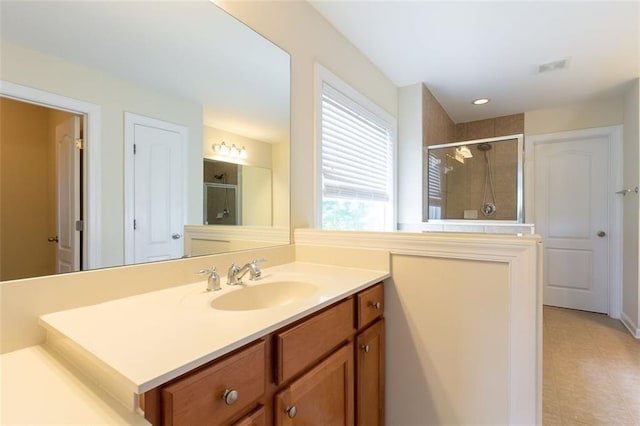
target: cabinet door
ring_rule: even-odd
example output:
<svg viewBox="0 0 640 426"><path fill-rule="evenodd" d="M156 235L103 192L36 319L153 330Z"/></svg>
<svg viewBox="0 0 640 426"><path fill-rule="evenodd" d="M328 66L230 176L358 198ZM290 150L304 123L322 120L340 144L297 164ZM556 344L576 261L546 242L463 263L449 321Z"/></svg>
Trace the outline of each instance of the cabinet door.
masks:
<svg viewBox="0 0 640 426"><path fill-rule="evenodd" d="M353 409L354 394L353 371L353 344L348 344L339 349L275 396L275 424L285 426L301 425L346 426L353 425L354 414Z"/></svg>
<svg viewBox="0 0 640 426"><path fill-rule="evenodd" d="M266 426L266 418L265 407L261 406L255 410L251 413L243 417L231 425L233 426Z"/></svg>
<svg viewBox="0 0 640 426"><path fill-rule="evenodd" d="M360 426L371 426L384 425L384 375L385 371L384 356L384 319L381 319L358 335L356 341L357 346L356 367L357 382L356 387L356 424Z"/></svg>

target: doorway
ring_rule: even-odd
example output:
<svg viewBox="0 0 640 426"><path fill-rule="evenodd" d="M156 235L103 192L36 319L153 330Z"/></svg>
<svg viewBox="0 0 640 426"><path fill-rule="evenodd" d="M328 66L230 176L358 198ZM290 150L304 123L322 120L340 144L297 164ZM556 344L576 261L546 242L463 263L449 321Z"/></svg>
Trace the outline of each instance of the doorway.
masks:
<svg viewBox="0 0 640 426"><path fill-rule="evenodd" d="M86 121L84 115L0 96L0 108L2 127L0 138L0 184L1 188L0 219L1 250L0 255L0 281L77 271L85 268L82 223L84 217L83 198L84 193L82 139L83 128Z"/></svg>
<svg viewBox="0 0 640 426"><path fill-rule="evenodd" d="M621 184L621 126L610 127L532 136L526 139L525 160L527 174L525 182L526 210L527 221L535 223L536 231L543 238L543 301L545 305L604 313L616 318L620 316L621 302L621 211L620 201L615 195L615 188Z"/></svg>
<svg viewBox="0 0 640 426"><path fill-rule="evenodd" d="M164 121L125 112L125 264L141 263L180 258L184 253L183 233L186 215L186 168L188 131L186 127Z"/></svg>

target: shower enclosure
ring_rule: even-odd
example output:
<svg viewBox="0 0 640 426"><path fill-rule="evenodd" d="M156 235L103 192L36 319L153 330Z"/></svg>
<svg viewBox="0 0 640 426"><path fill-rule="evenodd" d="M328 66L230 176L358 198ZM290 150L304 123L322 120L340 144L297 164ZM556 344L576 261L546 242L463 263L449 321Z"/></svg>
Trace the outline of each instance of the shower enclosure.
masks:
<svg viewBox="0 0 640 426"><path fill-rule="evenodd" d="M204 159L203 179L204 187L203 191L204 225L236 225L240 224L241 211L240 200L241 173L238 165L233 163L227 163L208 159Z"/></svg>
<svg viewBox="0 0 640 426"><path fill-rule="evenodd" d="M509 136L435 145L426 147L426 181L424 221L445 220L496 220L523 223L523 172L522 168L523 148L523 134Z"/></svg>

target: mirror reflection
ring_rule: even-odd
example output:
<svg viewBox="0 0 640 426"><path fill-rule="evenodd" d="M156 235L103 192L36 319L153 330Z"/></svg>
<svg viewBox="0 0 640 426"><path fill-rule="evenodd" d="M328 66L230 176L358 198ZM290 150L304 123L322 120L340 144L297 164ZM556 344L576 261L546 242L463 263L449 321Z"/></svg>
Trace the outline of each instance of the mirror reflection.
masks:
<svg viewBox="0 0 640 426"><path fill-rule="evenodd" d="M197 241L225 240L225 245L210 252L251 248L253 239L260 242L255 246L288 243L289 215L289 140L290 60L289 55L208 1L176 2L125 2L3 1L1 18L0 111L0 186L0 280L6 280L208 253ZM229 168L219 180L206 176L205 164L214 161ZM222 144L246 150L238 157L214 148ZM204 198L216 200L210 217ZM218 212L234 221L217 221ZM226 190L226 197L218 196L221 188Z"/></svg>
<svg viewBox="0 0 640 426"><path fill-rule="evenodd" d="M427 147L428 161L428 220L501 220L522 222L522 202L523 198L522 177L522 135L504 137L437 145Z"/></svg>

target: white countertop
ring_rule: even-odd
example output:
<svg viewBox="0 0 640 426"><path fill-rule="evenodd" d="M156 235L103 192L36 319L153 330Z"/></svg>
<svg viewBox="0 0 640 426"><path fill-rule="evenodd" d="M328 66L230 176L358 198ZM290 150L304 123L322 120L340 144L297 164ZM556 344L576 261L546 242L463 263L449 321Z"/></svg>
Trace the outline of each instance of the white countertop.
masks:
<svg viewBox="0 0 640 426"><path fill-rule="evenodd" d="M129 410L107 394L94 386L88 379L74 370L74 368L42 346L34 346L4 354L0 358L1 383L0 388L0 425L121 425L150 426L142 414Z"/></svg>
<svg viewBox="0 0 640 426"><path fill-rule="evenodd" d="M205 292L206 282L200 282L99 304L45 315L39 321L47 330L49 344L61 352L102 387L131 409L136 409L137 394L141 394L186 372L333 303L389 276L388 272L295 262L264 269L262 279L256 282L246 281L249 286L265 284L276 281L300 281L317 285L318 291L312 296L283 306L247 311L224 311L213 309L210 305L212 300L233 291L240 291L242 286L228 287L224 276L221 280L222 291Z"/></svg>

